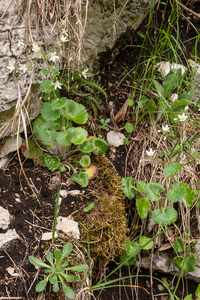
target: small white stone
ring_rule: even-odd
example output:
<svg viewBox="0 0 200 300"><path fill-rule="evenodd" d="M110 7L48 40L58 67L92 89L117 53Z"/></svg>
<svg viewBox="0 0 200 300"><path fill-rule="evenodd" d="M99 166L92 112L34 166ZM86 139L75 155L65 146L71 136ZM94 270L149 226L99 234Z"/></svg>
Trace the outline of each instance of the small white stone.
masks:
<svg viewBox="0 0 200 300"><path fill-rule="evenodd" d="M12 276L15 277L19 277L20 275L20 273L15 273L15 269L12 267L8 267L7 269L6 267L6 271Z"/></svg>
<svg viewBox="0 0 200 300"><path fill-rule="evenodd" d="M180 64L172 63L172 64L169 62L161 62L156 65L158 68L158 69L163 76L165 77L170 71L170 69L176 69L176 70L180 68L181 68L182 72L182 76L184 74L187 69L187 68Z"/></svg>
<svg viewBox="0 0 200 300"><path fill-rule="evenodd" d="M58 218L57 216L57 221L56 230L60 230L66 234L68 235L72 235L74 238L79 239L80 239L80 232L78 227L78 223L75 221L74 220L59 216Z"/></svg>
<svg viewBox="0 0 200 300"><path fill-rule="evenodd" d="M109 145L111 146L118 147L124 144L124 140L125 138L124 134L123 134L119 132L113 131L111 131L107 133L107 140Z"/></svg>
<svg viewBox="0 0 200 300"><path fill-rule="evenodd" d="M46 232L42 234L41 240L46 241L53 239L52 238L52 232ZM57 238L58 236L57 232L55 232L54 238Z"/></svg>
<svg viewBox="0 0 200 300"><path fill-rule="evenodd" d="M3 208L3 207L0 206L0 228L5 229L3 230L7 229L10 223L10 219L11 217L8 210Z"/></svg>
<svg viewBox="0 0 200 300"><path fill-rule="evenodd" d="M5 233L4 234L0 234L0 251L9 250L9 248L10 248L15 244L18 239L21 239L19 235L17 234L15 229L11 229L9 230Z"/></svg>

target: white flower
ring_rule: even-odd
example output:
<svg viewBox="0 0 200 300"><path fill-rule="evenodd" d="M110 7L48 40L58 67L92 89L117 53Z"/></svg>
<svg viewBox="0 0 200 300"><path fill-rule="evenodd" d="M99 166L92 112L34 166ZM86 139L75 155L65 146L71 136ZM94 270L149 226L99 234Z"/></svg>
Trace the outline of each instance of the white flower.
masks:
<svg viewBox="0 0 200 300"><path fill-rule="evenodd" d="M86 74L88 70L89 69L84 69L86 70L82 71L82 75L83 75L86 80L87 78Z"/></svg>
<svg viewBox="0 0 200 300"><path fill-rule="evenodd" d="M15 70L15 65L11 63L7 66L7 69L11 70L8 72L11 73Z"/></svg>
<svg viewBox="0 0 200 300"><path fill-rule="evenodd" d="M172 94L170 98L172 102L173 102L178 99L178 94Z"/></svg>
<svg viewBox="0 0 200 300"><path fill-rule="evenodd" d="M63 43L69 40L68 39L66 36L62 35L61 38L61 40L59 40Z"/></svg>
<svg viewBox="0 0 200 300"><path fill-rule="evenodd" d="M178 115L179 120L182 122L183 122L189 117L184 114L186 113L181 114L183 115Z"/></svg>
<svg viewBox="0 0 200 300"><path fill-rule="evenodd" d="M174 121L178 120L176 119L178 118L174 118Z"/></svg>
<svg viewBox="0 0 200 300"><path fill-rule="evenodd" d="M23 73L26 73L28 69L28 66L27 68L26 64L22 65L20 65L19 70L23 71Z"/></svg>
<svg viewBox="0 0 200 300"><path fill-rule="evenodd" d="M62 85L59 81L56 81L56 83L54 83L55 87L55 89L59 88L60 90Z"/></svg>
<svg viewBox="0 0 200 300"><path fill-rule="evenodd" d="M40 51L40 47L36 44L33 44L32 51L36 52Z"/></svg>
<svg viewBox="0 0 200 300"><path fill-rule="evenodd" d="M24 48L25 44L24 41L22 39L18 41L18 46L21 46L19 47L23 46Z"/></svg>
<svg viewBox="0 0 200 300"><path fill-rule="evenodd" d="M68 36L67 30L64 30L63 28L62 33L63 35Z"/></svg>
<svg viewBox="0 0 200 300"><path fill-rule="evenodd" d="M151 157L154 155L155 151L151 150L153 149L151 147L149 151L147 149L146 151L147 155Z"/></svg>
<svg viewBox="0 0 200 300"><path fill-rule="evenodd" d="M165 140L166 140L166 137L162 138Z"/></svg>
<svg viewBox="0 0 200 300"><path fill-rule="evenodd" d="M165 125L162 125L162 130L165 132L169 132L170 131L170 127L167 125L163 126Z"/></svg>
<svg viewBox="0 0 200 300"><path fill-rule="evenodd" d="M160 130L156 131L159 133L162 131Z"/></svg>
<svg viewBox="0 0 200 300"><path fill-rule="evenodd" d="M188 111L189 107L190 106L187 106L183 109L186 111Z"/></svg>
<svg viewBox="0 0 200 300"><path fill-rule="evenodd" d="M49 61L55 62L56 59L59 59L59 56L56 56L56 52L52 52L54 53L49 53Z"/></svg>

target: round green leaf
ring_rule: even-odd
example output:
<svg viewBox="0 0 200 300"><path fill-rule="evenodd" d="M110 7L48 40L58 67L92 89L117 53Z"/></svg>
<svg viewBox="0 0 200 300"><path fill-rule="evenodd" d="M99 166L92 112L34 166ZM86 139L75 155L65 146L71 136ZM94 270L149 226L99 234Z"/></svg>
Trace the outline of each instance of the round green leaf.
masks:
<svg viewBox="0 0 200 300"><path fill-rule="evenodd" d="M89 180L88 176L85 172L81 172L79 175L75 173L72 175L70 179L73 180L79 184L84 188L85 187L89 184Z"/></svg>
<svg viewBox="0 0 200 300"><path fill-rule="evenodd" d="M177 218L177 212L174 208L168 207L164 210L166 211L163 211L159 209L154 210L152 214L152 218L155 223L163 226L170 225L172 223L176 222Z"/></svg>
<svg viewBox="0 0 200 300"><path fill-rule="evenodd" d="M78 104L73 100L71 100L67 99L67 103L66 101L65 107L62 108L62 110L66 118L70 119L74 118L72 117L75 116Z"/></svg>
<svg viewBox="0 0 200 300"><path fill-rule="evenodd" d="M124 177L123 179L122 177L121 187L122 185L122 190L126 197L130 200L134 198L137 192L135 188L131 185L136 181L138 181L130 177Z"/></svg>
<svg viewBox="0 0 200 300"><path fill-rule="evenodd" d="M180 171L182 167L181 166L179 163L173 163L167 166L167 167L163 169L163 173L167 176L169 176L173 175L178 171Z"/></svg>
<svg viewBox="0 0 200 300"><path fill-rule="evenodd" d="M81 144L87 139L87 136L88 134L86 130L80 127L75 127L77 128L73 128L73 130L75 134L75 136L72 142L72 143L76 145Z"/></svg>
<svg viewBox="0 0 200 300"><path fill-rule="evenodd" d="M181 270L183 267L183 272L186 273L188 273L194 271L196 266L196 258L194 254L192 253L187 252L185 256L185 260L182 256L178 256L173 259L173 263Z"/></svg>
<svg viewBox="0 0 200 300"><path fill-rule="evenodd" d="M184 198L186 202L187 207L191 207L193 205L194 201L194 195L195 195L194 191L191 190L189 186L185 183L181 183L181 186L185 189L185 193Z"/></svg>
<svg viewBox="0 0 200 300"><path fill-rule="evenodd" d="M29 140L28 142L28 146L27 148L26 142L22 143L21 150L25 157L32 159L35 159L39 157L43 154L43 150L39 147L35 141L36 140ZM22 151L25 150L24 152Z"/></svg>
<svg viewBox="0 0 200 300"><path fill-rule="evenodd" d="M182 238L178 237L176 238L176 242L172 242L172 244L176 252L183 252L185 248L184 245Z"/></svg>
<svg viewBox="0 0 200 300"><path fill-rule="evenodd" d="M52 171L54 171L59 168L60 163L60 159L56 156L51 156L47 154L46 154L42 156L43 160L45 166L47 167Z"/></svg>
<svg viewBox="0 0 200 300"><path fill-rule="evenodd" d="M107 141L106 143L103 139L97 138L96 138L92 140L93 152L93 153L97 155L101 155L105 153L107 149L108 146Z"/></svg>
<svg viewBox="0 0 200 300"><path fill-rule="evenodd" d="M161 197L159 193L163 191L164 189L163 185L162 185L158 183L151 182L149 183L145 186L145 192L148 199L152 201L156 201L160 199L160 197Z"/></svg>
<svg viewBox="0 0 200 300"><path fill-rule="evenodd" d="M126 123L125 125L125 129L127 133L131 133L133 130L133 125L130 123Z"/></svg>
<svg viewBox="0 0 200 300"><path fill-rule="evenodd" d="M41 113L44 118L45 119L54 121L55 120L59 118L60 116L60 111L56 109L53 109L51 105L52 104L47 103L43 103L43 106L41 110Z"/></svg>
<svg viewBox="0 0 200 300"><path fill-rule="evenodd" d="M52 100L51 103L53 109L59 109L65 106L67 102L67 101L66 97L63 97L59 99Z"/></svg>
<svg viewBox="0 0 200 300"><path fill-rule="evenodd" d="M87 155L83 155L79 162L82 167L85 168L89 166L91 162L91 161L90 157Z"/></svg>
<svg viewBox="0 0 200 300"><path fill-rule="evenodd" d="M54 89L54 85L52 85L51 81L48 79L45 80L44 79L40 86L42 92L44 92L49 91Z"/></svg>
<svg viewBox="0 0 200 300"><path fill-rule="evenodd" d="M147 243L148 242L150 243L148 244L142 249L147 250L148 250L152 249L153 245L153 241L149 241L152 239L145 237L147 236L141 236L139 240L139 243L141 247Z"/></svg>
<svg viewBox="0 0 200 300"><path fill-rule="evenodd" d="M147 199L141 198L142 199L137 199L137 207L138 213L141 219L145 219L147 217L148 213L151 208L151 205Z"/></svg>
<svg viewBox="0 0 200 300"><path fill-rule="evenodd" d="M73 121L79 124L85 124L87 122L88 118L88 114L85 108L82 104L77 104L76 112L74 116L72 118Z"/></svg>
<svg viewBox="0 0 200 300"><path fill-rule="evenodd" d="M66 147L72 142L73 142L73 141L75 137L75 133L73 128L69 128L68 130L67 128L66 134L63 132L61 132L57 133L56 142L57 140L58 144L62 145Z"/></svg>
<svg viewBox="0 0 200 300"><path fill-rule="evenodd" d="M120 254L120 259L123 263L129 256L130 258L130 260L129 260L123 265L128 266L129 266L133 264L135 262L135 258L134 253L138 253L137 252L140 248L139 244L135 242L131 242L129 238L125 243L125 248L122 254L121 256ZM132 258L130 257L133 256Z"/></svg>
<svg viewBox="0 0 200 300"><path fill-rule="evenodd" d="M131 106L134 104L134 100L131 98L129 99L128 100L128 105Z"/></svg>
<svg viewBox="0 0 200 300"><path fill-rule="evenodd" d="M182 186L178 185L176 185L174 190L170 191L169 190L166 195L167 199L172 203L175 202L179 201L177 202L181 202L181 201L185 195L185 190Z"/></svg>
<svg viewBox="0 0 200 300"><path fill-rule="evenodd" d="M78 146L78 148L81 152L85 153L89 153L92 152L92 148L93 150L91 143L88 141L84 141L83 143Z"/></svg>

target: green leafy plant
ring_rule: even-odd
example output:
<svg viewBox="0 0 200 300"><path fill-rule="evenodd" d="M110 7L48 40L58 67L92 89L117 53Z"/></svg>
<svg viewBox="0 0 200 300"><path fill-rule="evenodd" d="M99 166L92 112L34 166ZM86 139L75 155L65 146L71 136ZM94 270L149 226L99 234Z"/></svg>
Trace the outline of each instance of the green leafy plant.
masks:
<svg viewBox="0 0 200 300"><path fill-rule="evenodd" d="M87 268L84 264L79 265L70 267L66 267L69 265L69 256L71 252L73 247L71 243L67 243L64 247L62 251L58 249L54 249L54 258L52 252L46 252L46 258L49 263L49 265L43 262L39 259L33 256L29 256L29 260L32 264L40 267L44 267L44 273L49 275L45 277L45 279L39 282L36 286L36 292L40 292L44 290L48 282L52 285L54 293L59 291L59 284L61 284L63 290L66 296L70 299L74 299L75 295L74 291L64 282L76 282L80 280L79 276L75 275L67 274L69 272L74 272L76 273L85 272Z"/></svg>
<svg viewBox="0 0 200 300"><path fill-rule="evenodd" d="M108 123L110 123L110 119L109 118L105 119L101 119L100 121L102 125L99 127L104 130L109 131L109 128L107 126Z"/></svg>

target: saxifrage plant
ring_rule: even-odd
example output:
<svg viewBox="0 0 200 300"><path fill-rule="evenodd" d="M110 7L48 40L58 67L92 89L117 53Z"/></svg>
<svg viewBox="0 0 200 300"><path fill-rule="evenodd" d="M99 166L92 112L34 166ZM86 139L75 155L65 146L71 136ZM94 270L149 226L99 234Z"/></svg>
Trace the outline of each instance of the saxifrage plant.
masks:
<svg viewBox="0 0 200 300"><path fill-rule="evenodd" d="M36 285L36 292L40 292L44 290L49 280L52 285L54 293L59 291L59 284L60 282L66 296L70 299L74 299L75 295L74 291L70 287L66 285L65 281L68 282L75 282L80 280L79 276L75 275L70 275L65 272L72 271L76 273L85 272L87 268L87 266L83 264L71 267L67 267L69 264L69 257L67 261L66 259L71 252L73 247L71 243L67 243L64 247L62 251L58 249L54 249L54 257L51 251L46 253L46 258L50 264L50 265L43 262L39 259L33 256L29 256L29 259L32 264L40 267L44 267L44 273L48 273L48 276Z"/></svg>

